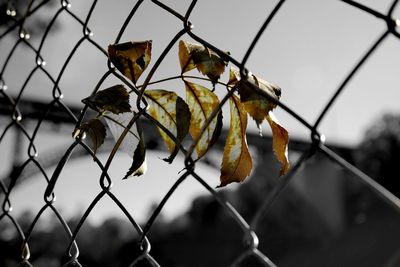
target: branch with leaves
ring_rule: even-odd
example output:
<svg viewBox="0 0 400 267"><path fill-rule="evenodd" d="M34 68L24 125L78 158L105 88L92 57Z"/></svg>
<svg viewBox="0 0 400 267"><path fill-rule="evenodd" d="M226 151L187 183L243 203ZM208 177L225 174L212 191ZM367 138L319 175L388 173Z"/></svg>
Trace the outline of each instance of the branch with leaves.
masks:
<svg viewBox="0 0 400 267"><path fill-rule="evenodd" d="M269 123L272 133L274 154L281 165L280 175L284 175L289 169L290 165L288 159L288 133L280 124L272 112L276 105L263 95L252 89L254 85L276 100L280 99L281 91L279 87L252 75L243 78L237 69L231 67L229 73L229 81L225 83L221 82L220 78L228 65L218 54L203 45L190 43L182 40L179 43L179 61L182 74L147 84L150 85L173 79L181 79L184 85L186 95L184 100L176 92L159 89L149 89L137 86L137 82L150 63L151 57L152 41L132 42L110 45L108 49L109 59L116 69L131 81L134 86L143 90L143 97L148 106L146 111L151 118L158 123L158 130L171 156L163 160L171 163L179 152L182 148L182 143L185 138L191 137L193 141L192 145L197 155L195 161L200 160L219 139L222 127L222 113L220 100L215 93L216 85L223 84L228 92L230 109L230 125L224 148L221 166L220 187L224 186L233 182L242 182L249 176L253 167L252 158L246 141L247 121L248 114L254 119L261 134L261 124L265 120ZM106 123L114 138L118 139L129 123L138 112L136 92L130 92L122 85L117 85L99 91L81 101L97 113L97 116L81 124L74 132L75 138L82 138L87 134L91 141L94 152L103 144L106 136ZM122 149L133 158L133 162L125 177L143 175L146 170L146 150L143 131L139 120L135 121L136 129L130 129L121 145ZM213 89L206 88L202 85L188 81L187 77L210 81ZM196 68L205 77L187 76L184 74Z"/></svg>

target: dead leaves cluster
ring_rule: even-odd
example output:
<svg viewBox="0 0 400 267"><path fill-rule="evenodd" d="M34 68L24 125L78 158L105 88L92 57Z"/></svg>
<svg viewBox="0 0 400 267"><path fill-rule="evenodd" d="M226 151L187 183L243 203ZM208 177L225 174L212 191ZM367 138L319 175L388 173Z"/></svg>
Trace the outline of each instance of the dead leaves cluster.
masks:
<svg viewBox="0 0 400 267"><path fill-rule="evenodd" d="M202 74L208 77L214 88L217 83L224 84L219 81L227 66L227 62L215 52L200 44L194 44L180 40L179 45L179 59L186 95L184 100L175 92L162 89L146 90L142 93L148 104L148 112L159 124L159 132L171 155L165 160L171 163L180 150L183 141L189 134L195 143L195 149L197 156L196 161L202 158L218 139L221 133L222 125L222 113L218 96L211 90L199 84L187 81L183 75L187 72L196 69ZM281 88L253 75L242 80L238 70L231 68L226 88L232 94L229 100L230 112L230 125L224 149L221 167L220 186L224 186L233 182L242 182L250 175L253 165L246 138L248 113L254 120L259 128L265 119L270 125L272 132L274 154L281 165L281 176L289 170L288 151L289 133L281 126L272 112L281 94ZM92 141L94 152L103 144L106 133L105 127L99 117L104 118L114 138L118 139L136 113L133 108L136 97L135 93L130 95L123 85L117 85L97 92L81 101L99 113L97 118L81 124L76 133L87 133ZM108 49L109 58L118 71L128 78L135 85L142 74L150 63L152 41L143 41L110 45ZM136 120L134 129L129 129L120 146L133 157L133 162L126 176L144 174L146 167L144 137L139 120Z"/></svg>

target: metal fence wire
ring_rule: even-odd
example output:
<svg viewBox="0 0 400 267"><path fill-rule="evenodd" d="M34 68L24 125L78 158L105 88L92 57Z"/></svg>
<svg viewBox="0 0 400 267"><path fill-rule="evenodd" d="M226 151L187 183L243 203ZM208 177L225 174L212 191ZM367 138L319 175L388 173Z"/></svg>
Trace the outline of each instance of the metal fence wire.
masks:
<svg viewBox="0 0 400 267"><path fill-rule="evenodd" d="M117 78L124 84L134 90L133 85L118 73L108 59L107 53L92 35L90 28L92 15L96 10L99 1L93 0L89 11L84 17L71 11L69 1L30 0L22 13L13 8L14 1L3 2L6 21L0 36L0 42L11 35L15 36L15 43L8 52L1 48L2 63L0 70L0 89L1 101L0 112L2 124L6 125L1 132L0 143L5 142L7 133L15 130L18 136L29 143L26 158L14 166L9 175L0 181L1 205L0 221L9 220L18 233L20 242L20 251L14 252L21 255L20 266L30 266L30 239L34 230L45 211L51 211L63 227L69 241L66 245L65 266L81 266L79 262L79 243L76 239L91 212L101 199L108 197L118 206L132 225L139 236L141 255L132 262L130 266L139 266L145 261L152 266L158 266L157 260L151 256L150 243L148 234L167 202L184 180L191 179L198 181L230 216L242 230L246 246L231 265L239 266L249 258L255 258L261 266L276 266L267 256L259 250L257 233L262 219L267 216L271 206L276 201L303 164L317 154L327 158L356 177L368 186L382 199L399 211L400 207L400 200L361 171L340 156L332 149L325 145L323 135L319 132L319 127L334 104L358 71L364 66L369 58L389 36L400 37L399 28L400 22L392 17L398 1L393 1L387 13L381 13L355 1L341 1L350 8L355 8L385 22L387 26L385 30L362 56L343 80L319 115L314 123L310 123L294 110L282 102L275 99L263 90L257 91L273 102L307 128L310 134L310 142L299 150L301 155L287 174L278 179L251 221L247 222L226 199L208 184L198 173L191 154L185 154L185 169L180 173L180 177L170 189L149 217L143 228L138 224L124 205L111 190L112 179L108 171L115 153L110 153L105 164L95 155L90 147L79 138L72 139L70 145L63 153L61 159L56 162L54 172L49 176L45 166L36 159L39 149L36 144L37 134L47 121L78 126L89 110L87 106L73 106L63 102L63 93L68 93L59 84L72 59L77 56L79 48L85 44L100 52L109 68L99 80L92 93L98 91L109 77ZM82 154L91 155L101 172L99 179L100 191L80 218L76 226L72 228L54 204L56 200L55 186L59 181L59 177L72 153L79 150ZM277 13L284 9L286 0L277 1L271 12L267 14L264 22L251 42L242 60L226 54L215 45L197 34L190 20L196 9L197 0L192 0L185 11L181 13L173 9L167 1L147 1L170 14L183 25L180 31L173 37L155 62L145 80L151 83L153 75L178 40L185 35L215 52L245 73L249 72L246 65L256 45ZM46 182L43 198L43 205L25 232L21 226L19 221L11 212L13 205L12 198L16 185L25 185L21 175L27 167L33 165ZM46 68L43 50L50 31L55 27L60 15L67 16L79 26L83 33L69 53L57 76L53 76ZM18 94L12 94L8 88L6 71L10 66L20 47L31 50L35 56L32 69L27 77L18 76L22 83ZM50 81L52 86L50 101L31 101L24 98L24 93L28 90L30 79L40 73ZM49 4L57 10L49 22L45 25L39 42L34 43L28 31L29 18L34 17ZM134 18L139 12L144 0L138 0L133 3L130 12L117 34L114 44L118 44L128 26L135 23ZM145 118L149 116L144 109L139 109L138 118ZM27 128L27 121L33 127L33 131ZM112 150L116 150L119 145L113 145ZM221 101L220 110L225 101Z"/></svg>

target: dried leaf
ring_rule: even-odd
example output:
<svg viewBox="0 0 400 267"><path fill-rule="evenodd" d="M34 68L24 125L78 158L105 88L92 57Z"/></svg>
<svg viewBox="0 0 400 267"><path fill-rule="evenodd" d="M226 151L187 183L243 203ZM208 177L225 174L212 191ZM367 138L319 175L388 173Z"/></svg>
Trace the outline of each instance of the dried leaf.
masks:
<svg viewBox="0 0 400 267"><path fill-rule="evenodd" d="M237 86L241 101L245 109L254 120L259 128L262 122L271 110L272 110L277 106L272 101L268 100L268 98L260 94L253 89L255 86L266 92L271 96L277 100L279 100L281 93L280 87L276 86L253 75L247 80L243 80L237 81ZM231 73L232 81L230 78L230 83L234 84L235 79L237 80L238 76L231 69Z"/></svg>
<svg viewBox="0 0 400 267"><path fill-rule="evenodd" d="M125 179L129 177L130 176L139 176L145 173L147 169L146 158L146 148L144 140L144 135L142 127L141 122L139 119L136 123L138 134L139 132L139 138L140 138L137 146L133 154L133 161L126 175L125 175L123 179Z"/></svg>
<svg viewBox="0 0 400 267"><path fill-rule="evenodd" d="M190 124L191 118L191 113L189 108L185 101L181 98L177 96L176 103L176 112L177 132L177 138L180 142L181 141L185 138L189 131Z"/></svg>
<svg viewBox="0 0 400 267"><path fill-rule="evenodd" d="M133 158L133 162L128 172L124 178L130 175L134 175L139 176L145 173L147 168L145 156L145 147L144 143L143 134L139 125L140 121L136 121L136 127L132 127L124 138L120 146L120 150L121 149ZM125 113L117 114L107 113L105 117L104 117L107 123L111 133L116 141L120 136L128 124L134 117L134 112L127 112Z"/></svg>
<svg viewBox="0 0 400 267"><path fill-rule="evenodd" d="M115 114L107 114L107 117L104 118L107 123L111 133L115 140L117 141L125 128L134 116L134 114L130 112L122 113L117 115ZM137 130L132 127L124 138L120 146L121 149L129 155L133 157L134 150L138 145L140 139Z"/></svg>
<svg viewBox="0 0 400 267"><path fill-rule="evenodd" d="M87 105L94 110L101 113L108 111L113 112L111 113L117 114L125 112L131 112L131 107L129 101L130 96L126 88L122 85L116 85L109 88L96 92L96 94L90 96L82 100L83 103Z"/></svg>
<svg viewBox="0 0 400 267"><path fill-rule="evenodd" d="M230 99L230 109L231 113L230 126L224 150L221 168L220 184L219 188L233 182L240 182L244 181L246 177L250 175L252 168L252 159L249 152L246 138L247 118L247 114L239 100L234 94Z"/></svg>
<svg viewBox="0 0 400 267"><path fill-rule="evenodd" d="M277 119L274 114L270 111L266 118L271 127L272 133L273 145L273 149L275 156L281 164L280 176L287 173L290 167L288 156L288 150L289 136L287 130L280 125Z"/></svg>
<svg viewBox="0 0 400 267"><path fill-rule="evenodd" d="M159 131L171 154L169 158L164 160L168 162L172 162L179 150L180 143L188 133L190 122L190 111L187 105L176 93L163 90L146 90L144 95L149 104L149 111L151 116L159 122L176 138L179 143L175 143L167 134L163 129L159 128Z"/></svg>
<svg viewBox="0 0 400 267"><path fill-rule="evenodd" d="M185 81L186 91L186 100L190 109L191 117L190 126L189 131L193 139L197 139L199 137L202 128L212 113L219 105L219 98L211 91L203 86ZM198 158L201 158L216 141L221 133L222 123L222 112L220 111L216 117L211 122L199 140L196 146L196 151Z"/></svg>
<svg viewBox="0 0 400 267"><path fill-rule="evenodd" d="M147 67L151 59L152 40L137 42L129 42L118 44L113 45L109 45L108 50L109 57L114 66L125 76L129 79L135 84L141 75Z"/></svg>
<svg viewBox="0 0 400 267"><path fill-rule="evenodd" d="M82 133L86 133L89 136L92 143L94 153L96 153L97 149L103 144L106 136L106 129L102 122L98 119L91 119L91 120L87 122L80 125L78 132Z"/></svg>
<svg viewBox="0 0 400 267"><path fill-rule="evenodd" d="M228 86L233 86L237 84L240 80L240 75L239 70L238 70L235 68L231 67L230 69L229 76Z"/></svg>
<svg viewBox="0 0 400 267"><path fill-rule="evenodd" d="M204 75L210 78L213 83L216 83L220 77L220 76L225 70L227 63L213 51L209 49L202 45L194 44L181 40L179 43L179 57L182 73L184 73L196 68Z"/></svg>
<svg viewBox="0 0 400 267"><path fill-rule="evenodd" d="M280 175L286 174L290 167L290 164L288 160L288 145L289 139L288 132L280 124L272 112L272 109L276 107L276 105L263 96L254 91L251 87L256 86L267 92L271 96L278 100L279 100L281 93L281 89L277 86L269 83L253 75L250 79L250 81L246 81L240 80L240 75L238 69L231 68L230 72L230 76L228 84L232 86L237 85L241 100L246 110L255 120L260 130L260 125L265 118L268 122L272 130L273 146L273 150L276 157L282 166L280 171Z"/></svg>

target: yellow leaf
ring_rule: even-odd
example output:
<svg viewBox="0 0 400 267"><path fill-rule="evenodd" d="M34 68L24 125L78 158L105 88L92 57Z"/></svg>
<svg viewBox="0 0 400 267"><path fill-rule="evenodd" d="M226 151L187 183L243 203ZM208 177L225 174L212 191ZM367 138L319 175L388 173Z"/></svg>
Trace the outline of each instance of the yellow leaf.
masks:
<svg viewBox="0 0 400 267"><path fill-rule="evenodd" d="M147 41L137 42L129 42L118 44L113 45L109 45L108 50L109 57L114 66L125 76L129 79L135 84L143 72L147 67L151 59L152 40Z"/></svg>
<svg viewBox="0 0 400 267"><path fill-rule="evenodd" d="M272 131L273 145L273 149L275 156L281 164L280 176L287 173L290 167L290 164L288 158L288 150L289 136L287 130L280 125L277 119L274 114L270 111L266 118L270 126Z"/></svg>
<svg viewBox="0 0 400 267"><path fill-rule="evenodd" d="M237 86L241 101L245 109L249 114L255 121L258 128L270 111L276 107L276 105L265 97L257 92L253 89L255 86L266 92L271 96L277 100L280 100L281 91L280 87L263 80L253 75L250 76L248 80L239 80L239 74L237 70L231 68L230 75L229 84Z"/></svg>
<svg viewBox="0 0 400 267"><path fill-rule="evenodd" d="M238 83L240 79L240 75L239 70L236 69L232 67L230 67L229 78L228 84L229 86L233 86L237 84Z"/></svg>
<svg viewBox="0 0 400 267"><path fill-rule="evenodd" d="M193 139L197 139L199 137L202 128L212 113L219 105L219 99L212 91L203 86L185 81L186 91L186 100L190 110L191 116L190 126L189 131ZM198 159L202 157L215 142L218 138L222 127L222 114L220 111L217 116L213 119L197 143L196 148Z"/></svg>
<svg viewBox="0 0 400 267"><path fill-rule="evenodd" d="M196 68L204 75L210 78L213 83L216 83L220 77L220 76L225 70L227 63L213 51L209 49L202 45L194 44L181 40L179 43L179 57L182 73L184 73Z"/></svg>
<svg viewBox="0 0 400 267"><path fill-rule="evenodd" d="M191 52L189 51L194 51L195 49L200 50L205 48L200 46L201 45L193 44L189 43L182 40L179 43L179 57L182 73L184 73L196 68L196 66L193 61L191 56Z"/></svg>
<svg viewBox="0 0 400 267"><path fill-rule="evenodd" d="M230 113L231 111L230 127L224 149L223 158L221 167L220 186L221 187L233 182L240 182L244 181L246 177L250 175L252 168L252 159L248 149L246 138L247 118L247 114L239 100L234 94L230 99Z"/></svg>
<svg viewBox="0 0 400 267"><path fill-rule="evenodd" d="M247 80L240 80L240 75L238 69L231 68L228 85L233 86L237 86L241 101L245 109L255 120L258 128L260 129L260 125L265 118L268 122L272 130L273 146L274 155L281 164L280 176L286 174L290 168L290 164L288 158L288 148L289 136L287 131L280 124L272 112L276 105L253 89L255 86L267 92L269 95L278 100L281 95L281 89L277 86L269 83L253 75Z"/></svg>
<svg viewBox="0 0 400 267"><path fill-rule="evenodd" d="M144 94L149 104L149 109L150 115L164 126L172 135L176 137L179 143L175 143L163 129L159 128L159 131L171 154L171 156L165 161L171 162L178 152L180 143L188 133L190 121L190 112L187 105L176 93L163 90L146 90Z"/></svg>

